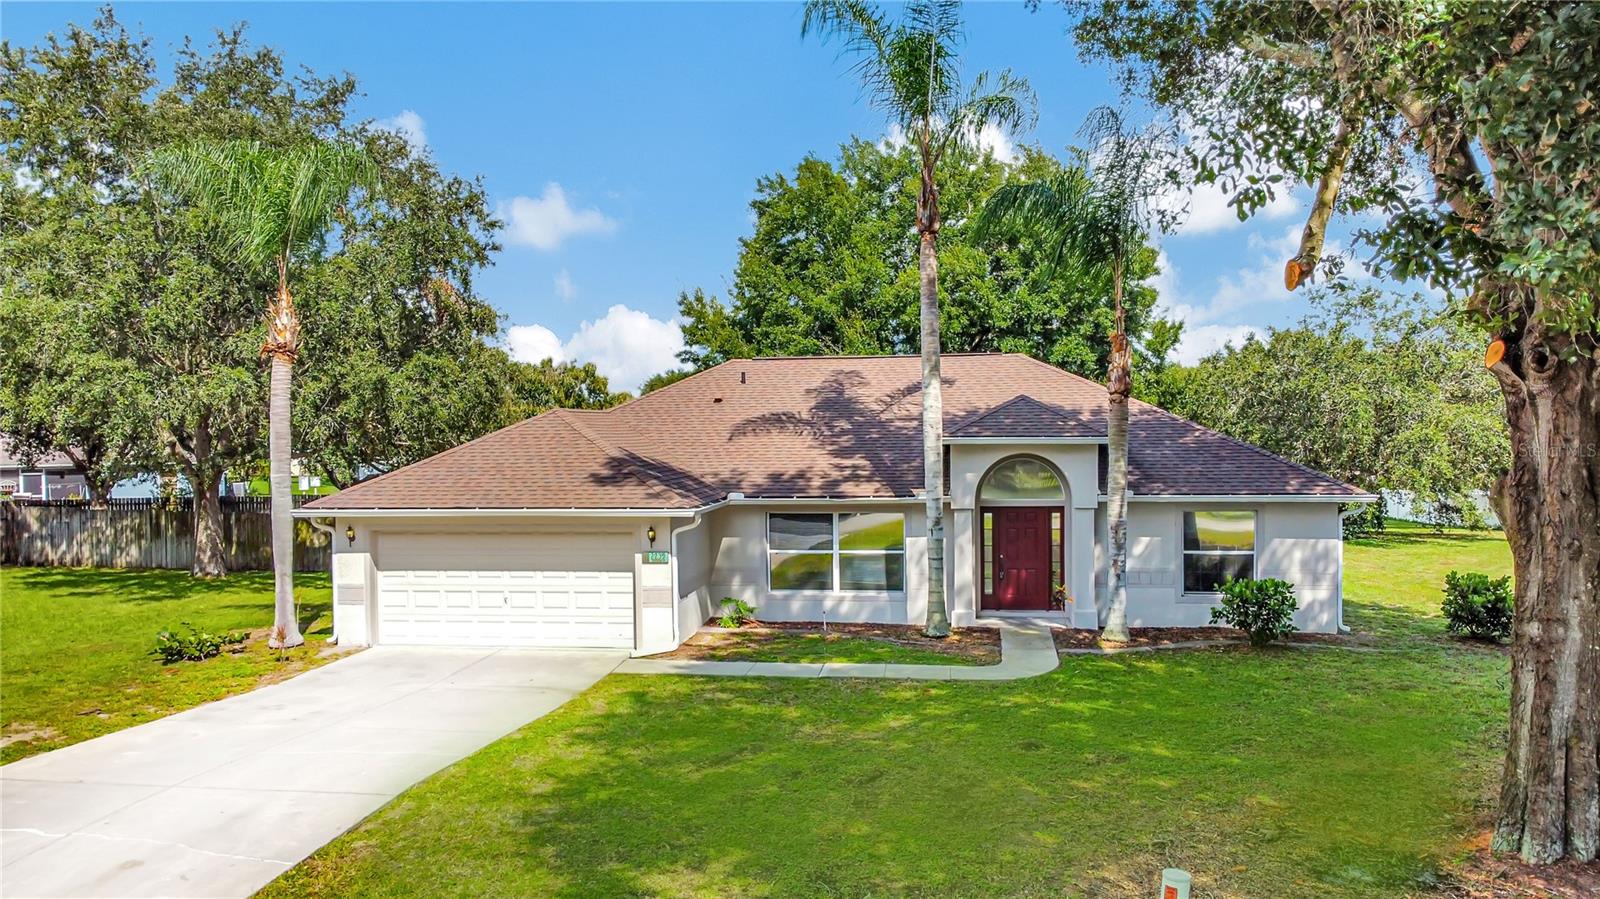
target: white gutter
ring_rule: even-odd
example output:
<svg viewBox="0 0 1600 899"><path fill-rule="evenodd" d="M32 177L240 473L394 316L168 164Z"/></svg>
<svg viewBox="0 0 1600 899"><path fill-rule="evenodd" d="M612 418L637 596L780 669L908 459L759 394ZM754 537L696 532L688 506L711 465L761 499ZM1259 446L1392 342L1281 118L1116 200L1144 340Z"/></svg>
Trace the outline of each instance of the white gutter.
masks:
<svg viewBox="0 0 1600 899"><path fill-rule="evenodd" d="M1016 436L1014 437L945 437L943 443L947 445L956 444L972 444L976 445L991 444L1036 445L1103 445L1108 443L1108 437L1082 437Z"/></svg>
<svg viewBox="0 0 1600 899"><path fill-rule="evenodd" d="M1344 541L1343 526L1345 521L1362 511L1362 508L1352 508L1340 512L1339 517L1341 532L1338 547L1338 565L1339 579L1336 589L1336 631L1343 634L1351 632L1344 622L1344 593L1343 588L1344 566Z"/></svg>
<svg viewBox="0 0 1600 899"><path fill-rule="evenodd" d="M615 509L593 508L385 508L374 509L316 508L303 507L293 510L293 515L298 518L331 517L346 518L395 517L506 517L561 516L648 518L657 517L689 517L710 506L699 508L653 509L619 508Z"/></svg>
<svg viewBox="0 0 1600 899"><path fill-rule="evenodd" d="M1158 495L1136 494L1129 492L1129 501L1151 502L1194 503L1211 502L1245 504L1254 503L1327 503L1331 502L1364 504L1376 501L1377 497L1370 494L1342 495L1318 495L1314 494L1266 495L1233 494L1221 495L1178 495L1170 494ZM1099 499L1106 502L1107 497L1102 494Z"/></svg>

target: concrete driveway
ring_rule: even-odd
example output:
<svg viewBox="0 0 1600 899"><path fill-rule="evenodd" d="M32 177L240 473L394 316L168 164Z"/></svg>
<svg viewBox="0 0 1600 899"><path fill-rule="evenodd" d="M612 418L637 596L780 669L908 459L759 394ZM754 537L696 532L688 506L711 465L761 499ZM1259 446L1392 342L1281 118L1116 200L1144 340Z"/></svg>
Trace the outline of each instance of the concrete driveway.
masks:
<svg viewBox="0 0 1600 899"><path fill-rule="evenodd" d="M0 767L0 891L6 896L247 896L416 782L555 708L620 665L626 653L378 647L283 682L99 738Z"/></svg>

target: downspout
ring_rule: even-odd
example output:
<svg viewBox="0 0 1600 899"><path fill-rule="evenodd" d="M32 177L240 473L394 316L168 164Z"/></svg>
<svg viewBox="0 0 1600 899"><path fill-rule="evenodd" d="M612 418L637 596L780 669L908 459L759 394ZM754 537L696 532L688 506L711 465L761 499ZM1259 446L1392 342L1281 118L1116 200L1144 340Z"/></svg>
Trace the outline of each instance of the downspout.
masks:
<svg viewBox="0 0 1600 899"><path fill-rule="evenodd" d="M1339 522L1340 528L1338 558L1338 571L1339 575L1336 592L1336 603L1337 609L1336 632L1344 636L1351 632L1344 622L1344 592L1343 588L1344 580L1344 522L1362 511L1365 504L1353 504L1347 509L1341 510L1339 514Z"/></svg>
<svg viewBox="0 0 1600 899"><path fill-rule="evenodd" d="M308 523L315 529L327 535L329 540L330 558L329 566L330 590L330 598L336 588L334 581L334 547L335 533L333 524L322 524L318 518L307 518ZM336 623L337 619L330 606L330 620L334 622L335 629L327 642L333 645L338 645L338 637L336 629Z"/></svg>
<svg viewBox="0 0 1600 899"><path fill-rule="evenodd" d="M696 513L690 524L674 528L669 534L670 561L673 597L672 631L675 645L681 645L683 639L681 635L678 606L682 598L680 592L678 542L679 535L698 528L705 520L704 510ZM706 511L713 507L707 506Z"/></svg>

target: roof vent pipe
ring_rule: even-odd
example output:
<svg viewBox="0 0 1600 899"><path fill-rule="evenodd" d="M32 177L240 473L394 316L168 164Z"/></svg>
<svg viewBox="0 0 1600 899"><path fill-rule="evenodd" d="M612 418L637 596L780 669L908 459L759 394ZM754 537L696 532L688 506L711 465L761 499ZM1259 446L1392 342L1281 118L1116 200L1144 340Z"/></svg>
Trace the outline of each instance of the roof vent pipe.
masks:
<svg viewBox="0 0 1600 899"><path fill-rule="evenodd" d="M740 383L745 385L746 381L746 374L743 370L740 373Z"/></svg>

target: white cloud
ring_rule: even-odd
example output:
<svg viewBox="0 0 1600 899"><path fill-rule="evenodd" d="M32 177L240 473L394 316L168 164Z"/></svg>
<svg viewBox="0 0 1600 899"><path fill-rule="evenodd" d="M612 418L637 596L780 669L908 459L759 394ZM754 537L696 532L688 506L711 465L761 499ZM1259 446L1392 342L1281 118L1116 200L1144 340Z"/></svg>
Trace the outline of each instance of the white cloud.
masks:
<svg viewBox="0 0 1600 899"><path fill-rule="evenodd" d="M1182 339L1174 354L1177 361L1186 365L1193 365L1206 356L1230 344L1238 347L1249 335L1261 333L1257 328L1247 325L1225 325L1209 324L1196 327L1186 325L1183 332Z"/></svg>
<svg viewBox="0 0 1600 899"><path fill-rule="evenodd" d="M968 141L982 150L988 150L996 160L1008 164L1013 164L1019 161L1021 156L1010 134L993 123L987 123L974 131L969 129L967 133ZM905 130L899 123L893 123L878 143L879 149L886 152L899 150L909 144Z"/></svg>
<svg viewBox="0 0 1600 899"><path fill-rule="evenodd" d="M512 326L508 331L506 346L512 356L520 361L537 362L547 358L560 362L593 363L614 389L634 390L648 377L678 365L677 354L685 346L677 318L665 320L655 319L645 312L618 304L610 307L602 318L583 322L575 333L564 342L549 328L536 324Z"/></svg>
<svg viewBox="0 0 1600 899"><path fill-rule="evenodd" d="M569 237L588 234L607 235L615 232L618 224L597 209L575 209L569 202L565 192L558 183L549 182L540 197L517 196L497 207L498 215L507 222L506 240L511 243L527 245L543 251L554 251Z"/></svg>
<svg viewBox="0 0 1600 899"><path fill-rule="evenodd" d="M1219 184L1198 184L1187 190L1168 190L1157 201L1158 208L1175 212L1182 209L1187 201L1187 212L1182 215L1175 231L1179 237L1213 233L1234 229L1245 224L1238 219L1236 208L1228 204L1231 197ZM1252 219L1273 220L1296 214L1301 210L1301 202L1290 190L1279 193L1265 206L1253 213Z"/></svg>
<svg viewBox="0 0 1600 899"><path fill-rule="evenodd" d="M554 279L554 286L556 294L563 301L569 301L577 296L577 288L568 271L563 267L556 275Z"/></svg>
<svg viewBox="0 0 1600 899"><path fill-rule="evenodd" d="M393 132L402 138L415 153L422 153L428 146L424 119L413 110L405 109L395 116L375 123L377 128Z"/></svg>
<svg viewBox="0 0 1600 899"><path fill-rule="evenodd" d="M513 325L507 331L506 348L513 358L522 362L536 363L549 359L559 363L567 360L567 356L561 340L553 331L541 325Z"/></svg>

